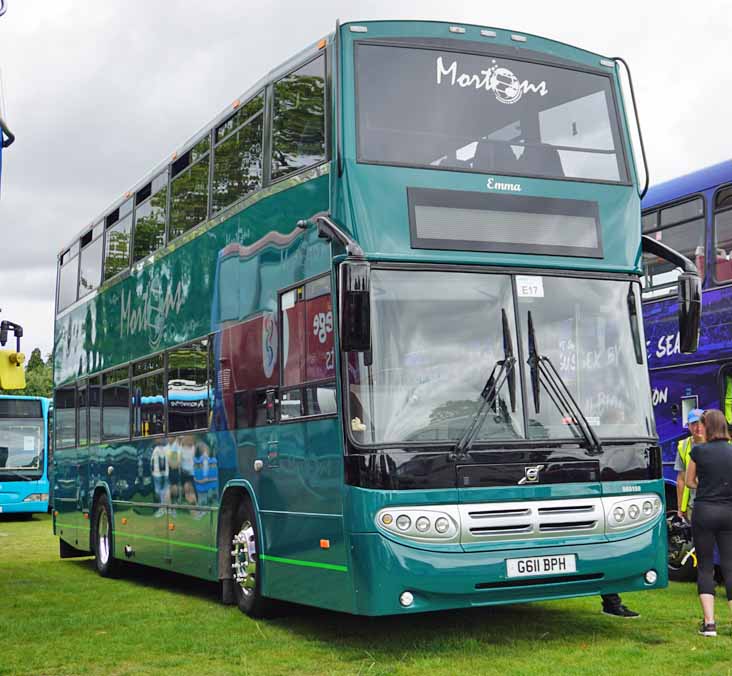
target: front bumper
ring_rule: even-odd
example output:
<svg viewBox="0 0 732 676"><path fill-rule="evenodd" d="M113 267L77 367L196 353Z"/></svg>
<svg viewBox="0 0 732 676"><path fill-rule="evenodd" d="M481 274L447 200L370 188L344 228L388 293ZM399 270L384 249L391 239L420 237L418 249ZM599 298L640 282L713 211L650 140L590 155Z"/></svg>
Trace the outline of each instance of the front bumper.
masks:
<svg viewBox="0 0 732 676"><path fill-rule="evenodd" d="M570 544L559 546L472 552L437 552L414 548L393 541L377 533L356 533L351 536L356 613L370 615L385 615L536 601L661 588L667 586L667 553L665 520L659 519L653 526L639 534L620 540L587 544ZM577 570L567 579L560 576L515 579L506 577L506 558L552 556L561 554L576 554ZM413 604L406 609L399 604L399 595L409 590L414 598ZM652 586L644 581L644 572L654 569L659 576Z"/></svg>
<svg viewBox="0 0 732 676"><path fill-rule="evenodd" d="M3 503L0 495L0 514L31 513L46 513L48 510L48 501L18 502L7 502Z"/></svg>

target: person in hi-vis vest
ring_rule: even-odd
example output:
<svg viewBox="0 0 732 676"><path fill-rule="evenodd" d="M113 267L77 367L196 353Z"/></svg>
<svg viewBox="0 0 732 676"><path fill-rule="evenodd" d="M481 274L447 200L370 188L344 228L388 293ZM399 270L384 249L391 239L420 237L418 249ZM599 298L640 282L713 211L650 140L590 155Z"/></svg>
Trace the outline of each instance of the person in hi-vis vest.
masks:
<svg viewBox="0 0 732 676"><path fill-rule="evenodd" d="M677 454L674 467L678 474L676 486L677 496L678 514L689 521L691 520L691 513L693 506L695 491L686 485L685 476L691 451L694 445L705 443L706 437L704 426L700 416L705 412L701 409L692 409L687 416L687 424L691 435L680 440L677 446Z"/></svg>

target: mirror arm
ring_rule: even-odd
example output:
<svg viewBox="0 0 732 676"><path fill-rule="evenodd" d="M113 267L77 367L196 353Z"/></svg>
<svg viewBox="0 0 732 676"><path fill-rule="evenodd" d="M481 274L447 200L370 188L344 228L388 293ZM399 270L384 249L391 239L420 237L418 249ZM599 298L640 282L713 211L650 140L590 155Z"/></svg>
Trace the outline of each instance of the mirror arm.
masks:
<svg viewBox="0 0 732 676"><path fill-rule="evenodd" d="M318 212L308 219L298 221L297 226L305 230L311 224L316 224L319 234L319 236L339 243L344 247L348 256L358 258L364 258L364 253L361 247L332 220L327 212Z"/></svg>
<svg viewBox="0 0 732 676"><path fill-rule="evenodd" d="M688 258L674 249L646 235L642 235L641 242L643 252L655 255L669 262L682 269L685 273L689 273L698 276L698 271L696 265Z"/></svg>

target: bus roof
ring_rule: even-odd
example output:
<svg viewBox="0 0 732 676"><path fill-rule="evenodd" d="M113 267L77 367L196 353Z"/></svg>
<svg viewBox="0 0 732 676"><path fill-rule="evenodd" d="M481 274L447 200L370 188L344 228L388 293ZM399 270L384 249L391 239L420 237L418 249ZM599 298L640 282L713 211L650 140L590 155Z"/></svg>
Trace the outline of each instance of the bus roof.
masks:
<svg viewBox="0 0 732 676"><path fill-rule="evenodd" d="M36 396L18 395L0 395L0 399L26 400L38 400L50 402L52 400L47 397Z"/></svg>
<svg viewBox="0 0 732 676"><path fill-rule="evenodd" d="M653 186L648 191L642 202L642 209L646 210L675 200L685 196L696 194L718 185L732 182L732 159L717 164L709 166L687 174Z"/></svg>

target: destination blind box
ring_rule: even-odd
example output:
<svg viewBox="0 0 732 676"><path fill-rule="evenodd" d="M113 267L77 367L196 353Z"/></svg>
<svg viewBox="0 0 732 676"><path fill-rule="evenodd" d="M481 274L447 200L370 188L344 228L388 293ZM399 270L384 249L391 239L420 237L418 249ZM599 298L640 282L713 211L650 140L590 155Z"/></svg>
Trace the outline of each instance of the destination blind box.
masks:
<svg viewBox="0 0 732 676"><path fill-rule="evenodd" d="M505 253L539 254L561 256L603 258L601 230L597 203L593 201L537 197L513 194L501 194L415 188L407 188L411 245L414 249L443 249Z"/></svg>

